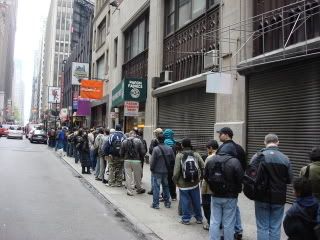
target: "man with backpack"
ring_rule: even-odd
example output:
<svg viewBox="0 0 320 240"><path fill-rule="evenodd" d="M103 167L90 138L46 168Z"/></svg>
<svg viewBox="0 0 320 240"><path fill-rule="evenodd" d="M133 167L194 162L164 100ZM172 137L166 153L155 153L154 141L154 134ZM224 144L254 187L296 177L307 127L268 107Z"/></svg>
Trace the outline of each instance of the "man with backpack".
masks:
<svg viewBox="0 0 320 240"><path fill-rule="evenodd" d="M279 141L276 134L267 134L264 142L266 147L256 154L253 157L245 174L244 181L244 191L245 195L250 197L250 199L255 200L255 210L257 229L257 240L280 240L281 231L281 227L284 211L284 207L286 200L287 184L290 184L292 180L292 172L289 158L278 149ZM248 179L252 179L251 184ZM253 194L247 194L253 191Z"/></svg>
<svg viewBox="0 0 320 240"><path fill-rule="evenodd" d="M244 172L238 159L221 150L216 155L210 156L206 161L204 174L204 178L208 184L212 192L211 203L211 208L210 227L209 232L210 236L210 240L220 239L220 226L223 226L223 233L224 240L232 240L235 238L234 234L234 230L236 222L236 218L238 195L242 189L242 180Z"/></svg>
<svg viewBox="0 0 320 240"><path fill-rule="evenodd" d="M109 177L108 186L113 187L120 187L122 186L123 174L124 162L120 155L121 145L123 141L126 137L124 133L122 132L122 128L120 124L116 125L116 131L110 135L109 139L105 145L105 149L104 150L105 156L108 156L109 160Z"/></svg>
<svg viewBox="0 0 320 240"><path fill-rule="evenodd" d="M152 173L153 198L153 200L151 207L155 209L159 209L159 203L160 185L162 185L163 193L164 204L167 209L171 207L169 187L168 184L168 173L172 171L170 165L174 164L175 160L175 156L173 151L171 147L165 145L164 142L165 139L163 134L159 134L157 138L158 144L153 150L151 159L150 164L150 169Z"/></svg>
<svg viewBox="0 0 320 240"><path fill-rule="evenodd" d="M97 137L96 138L94 143L94 147L98 157L97 162L96 178L97 181L103 181L104 179L104 173L106 165L105 160L103 149L102 150L103 143L105 136L105 131L103 128L99 128Z"/></svg>
<svg viewBox="0 0 320 240"><path fill-rule="evenodd" d="M300 176L304 176L311 181L313 194L318 200L320 204L320 147L315 147L311 150L310 157L311 163L307 166L303 167L300 172Z"/></svg>
<svg viewBox="0 0 320 240"><path fill-rule="evenodd" d="M144 159L144 157L146 150L142 142L136 135L135 131L131 131L128 138L123 141L121 145L120 155L124 160L124 166L126 178L126 182L127 194L129 196L133 196L133 192L134 186L131 185L134 183L136 187L136 193L141 194L145 193L145 189L141 188L142 169L142 165L141 163Z"/></svg>
<svg viewBox="0 0 320 240"><path fill-rule="evenodd" d="M245 171L247 164L246 159L246 155L244 149L238 144L233 141L233 134L234 136L232 129L228 127L224 127L218 131L217 132L219 135L219 140L223 143L218 149L216 153L217 154L221 153L222 152L231 156L232 156L240 161L243 171ZM243 231L241 220L241 216L240 211L238 206L237 205L236 213L235 234L234 234L236 240L241 240Z"/></svg>
<svg viewBox="0 0 320 240"><path fill-rule="evenodd" d="M200 194L199 183L202 176L202 172L204 168L204 163L200 155L196 152L192 150L191 140L186 138L182 140L182 145L183 151L177 154L174 167L173 180L179 188L181 205L182 209L182 218L180 222L183 224L188 225L190 224L191 217L191 211L190 206L192 202L194 216L196 219L197 224L202 224L203 216L202 217Z"/></svg>

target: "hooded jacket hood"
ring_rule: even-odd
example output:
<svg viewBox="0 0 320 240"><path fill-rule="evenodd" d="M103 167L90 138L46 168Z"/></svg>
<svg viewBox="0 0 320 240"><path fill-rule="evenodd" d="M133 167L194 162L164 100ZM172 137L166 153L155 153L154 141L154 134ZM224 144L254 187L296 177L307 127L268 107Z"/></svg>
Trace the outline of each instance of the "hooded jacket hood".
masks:
<svg viewBox="0 0 320 240"><path fill-rule="evenodd" d="M175 145L176 142L173 137L174 137L174 131L171 129L166 129L163 133L165 138L165 142L164 143L169 146L171 147Z"/></svg>
<svg viewBox="0 0 320 240"><path fill-rule="evenodd" d="M292 215L298 216L304 220L306 222L313 224L317 223L317 216L318 212L319 204L316 198L312 196L308 196L310 197L299 198L298 197L296 201L292 206L292 207L287 213L288 216L294 216Z"/></svg>

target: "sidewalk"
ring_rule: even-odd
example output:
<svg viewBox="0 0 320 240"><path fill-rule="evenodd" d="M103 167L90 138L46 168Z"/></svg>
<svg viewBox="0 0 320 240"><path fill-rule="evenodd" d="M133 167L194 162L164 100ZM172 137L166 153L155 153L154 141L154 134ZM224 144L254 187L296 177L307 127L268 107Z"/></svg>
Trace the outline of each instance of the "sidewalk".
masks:
<svg viewBox="0 0 320 240"><path fill-rule="evenodd" d="M89 175L81 175L81 164L75 164L74 159L67 157L62 158L95 188L116 208L129 219L129 221L135 225L141 231L155 239L157 239L156 235L160 238L166 240L195 240L208 240L208 231L203 230L202 225L196 224L194 219L192 224L188 226L180 224L177 207L178 207L178 201L172 203L172 208L168 209L164 207L163 203L159 204L161 209L157 210L150 208L152 201L152 196L146 194L136 195L132 197L127 196L125 188L116 188L108 187L100 181L96 181L93 174ZM247 199L244 195L239 195L239 203L244 231L244 240L252 240L256 239L256 231L254 210L254 206L253 202ZM150 181L151 175L148 164L145 164L144 170L143 185L146 190L150 190ZM282 239L286 239L285 235L282 231ZM286 209L290 206L287 204Z"/></svg>

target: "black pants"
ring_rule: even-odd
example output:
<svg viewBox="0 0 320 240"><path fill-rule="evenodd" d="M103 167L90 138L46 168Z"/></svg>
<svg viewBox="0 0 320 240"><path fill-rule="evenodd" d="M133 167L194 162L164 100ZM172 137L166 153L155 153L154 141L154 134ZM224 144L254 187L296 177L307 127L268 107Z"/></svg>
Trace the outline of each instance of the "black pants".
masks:
<svg viewBox="0 0 320 240"><path fill-rule="evenodd" d="M168 176L168 182L170 195L172 199L176 199L177 197L176 190L176 186L172 179L173 177L173 173L169 173Z"/></svg>
<svg viewBox="0 0 320 240"><path fill-rule="evenodd" d="M208 223L210 224L211 207L211 195L209 194L202 194L202 206L204 213L205 218L206 218Z"/></svg>

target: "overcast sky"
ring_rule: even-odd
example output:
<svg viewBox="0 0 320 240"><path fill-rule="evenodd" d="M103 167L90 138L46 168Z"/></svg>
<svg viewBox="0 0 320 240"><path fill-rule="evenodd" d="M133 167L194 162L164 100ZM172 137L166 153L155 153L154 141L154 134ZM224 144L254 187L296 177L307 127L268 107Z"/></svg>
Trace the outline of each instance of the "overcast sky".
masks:
<svg viewBox="0 0 320 240"><path fill-rule="evenodd" d="M35 51L39 48L39 43L41 38L41 34L42 24L41 20L46 18L48 14L50 4L50 0L18 0L17 33L16 31L15 50L15 59L21 60L22 64L22 77L25 84L25 95L24 108L25 122L29 120L31 101L34 58Z"/></svg>

